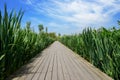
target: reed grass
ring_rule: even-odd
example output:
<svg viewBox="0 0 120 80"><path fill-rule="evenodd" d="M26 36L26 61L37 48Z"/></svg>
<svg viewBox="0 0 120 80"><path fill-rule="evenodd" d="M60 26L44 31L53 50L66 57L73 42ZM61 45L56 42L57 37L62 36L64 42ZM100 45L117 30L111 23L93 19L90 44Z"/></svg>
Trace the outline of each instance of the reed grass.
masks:
<svg viewBox="0 0 120 80"><path fill-rule="evenodd" d="M61 42L77 53L81 56L83 57L94 65L98 68L104 72L108 75L115 79L115 80L119 80L120 78L120 59L119 61L120 57L120 29L114 29L116 28L110 29L108 30L104 28L99 28L101 29L96 30L89 28L86 29L85 28L81 34L70 35L62 36L60 40Z"/></svg>
<svg viewBox="0 0 120 80"><path fill-rule="evenodd" d="M55 40L49 36L45 32L39 33L34 32L30 27L30 24L27 23L26 27L23 29L21 26L21 21L24 14L24 13L21 9L18 13L12 10L9 14L7 11L7 8L5 4L4 10L4 14L3 15L0 9L0 80L3 80L19 68L26 63L33 57L49 45Z"/></svg>

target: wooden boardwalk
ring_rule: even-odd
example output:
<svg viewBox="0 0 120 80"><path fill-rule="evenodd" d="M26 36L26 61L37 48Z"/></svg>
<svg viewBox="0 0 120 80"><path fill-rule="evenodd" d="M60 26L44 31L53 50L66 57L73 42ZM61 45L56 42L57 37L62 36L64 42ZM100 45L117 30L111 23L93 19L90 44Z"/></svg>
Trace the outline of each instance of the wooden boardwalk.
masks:
<svg viewBox="0 0 120 80"><path fill-rule="evenodd" d="M89 63L85 60L66 47L59 42L57 41L55 42L41 53L42 54L39 54L34 58L26 65L24 66L20 69L14 74L9 77L8 80L111 80L113 79L109 77L98 69L93 66L93 65Z"/></svg>

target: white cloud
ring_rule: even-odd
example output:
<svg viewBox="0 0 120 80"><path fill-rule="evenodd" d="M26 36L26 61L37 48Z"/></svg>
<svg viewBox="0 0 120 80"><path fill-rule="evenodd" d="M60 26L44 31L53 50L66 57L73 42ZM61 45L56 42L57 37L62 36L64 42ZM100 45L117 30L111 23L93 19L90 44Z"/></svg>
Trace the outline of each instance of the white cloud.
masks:
<svg viewBox="0 0 120 80"><path fill-rule="evenodd" d="M82 27L79 25L88 26L100 24L102 25L106 24L111 21L113 16L117 13L120 12L120 4L119 6L120 1L118 0L91 0L91 2L86 0L49 0L48 2L46 1L39 2L39 0L38 1L36 0L35 1L31 0L27 0L27 4L28 2L30 6L31 4L33 7L37 12L38 13L43 13L43 14L53 18L56 19L61 22L61 21L67 23L71 24L75 24L76 26L76 23L78 27ZM57 26L59 25L55 23L50 23L49 25Z"/></svg>

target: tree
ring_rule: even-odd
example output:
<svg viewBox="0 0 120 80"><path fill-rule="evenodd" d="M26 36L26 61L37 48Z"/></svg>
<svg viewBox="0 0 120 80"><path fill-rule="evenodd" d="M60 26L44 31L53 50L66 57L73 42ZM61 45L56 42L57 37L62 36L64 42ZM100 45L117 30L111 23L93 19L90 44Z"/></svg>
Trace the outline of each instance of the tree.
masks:
<svg viewBox="0 0 120 80"><path fill-rule="evenodd" d="M52 32L48 34L49 36L55 39L57 39L56 33Z"/></svg>
<svg viewBox="0 0 120 80"><path fill-rule="evenodd" d="M59 38L61 35L59 32L58 34Z"/></svg>
<svg viewBox="0 0 120 80"><path fill-rule="evenodd" d="M46 26L46 33L48 33L48 28Z"/></svg>
<svg viewBox="0 0 120 80"><path fill-rule="evenodd" d="M42 24L40 24L38 25L39 31L40 33L44 28Z"/></svg>
<svg viewBox="0 0 120 80"><path fill-rule="evenodd" d="M120 25L120 21L118 19L117 23L118 21L118 25Z"/></svg>
<svg viewBox="0 0 120 80"><path fill-rule="evenodd" d="M31 30L30 29L31 22L29 21L30 22L26 22L26 26L27 30Z"/></svg>

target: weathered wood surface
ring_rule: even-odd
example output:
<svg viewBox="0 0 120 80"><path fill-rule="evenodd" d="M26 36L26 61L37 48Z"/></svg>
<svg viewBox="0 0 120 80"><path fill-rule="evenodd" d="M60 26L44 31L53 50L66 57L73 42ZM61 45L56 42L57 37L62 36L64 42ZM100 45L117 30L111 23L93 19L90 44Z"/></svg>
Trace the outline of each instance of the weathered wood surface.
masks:
<svg viewBox="0 0 120 80"><path fill-rule="evenodd" d="M8 79L10 80L111 80L113 79L109 77L98 69L93 66L93 65L89 63L85 60L66 47L60 43L61 42L55 41L51 46L46 49L40 54L39 54L34 58L28 64L24 66L20 69L14 74Z"/></svg>

